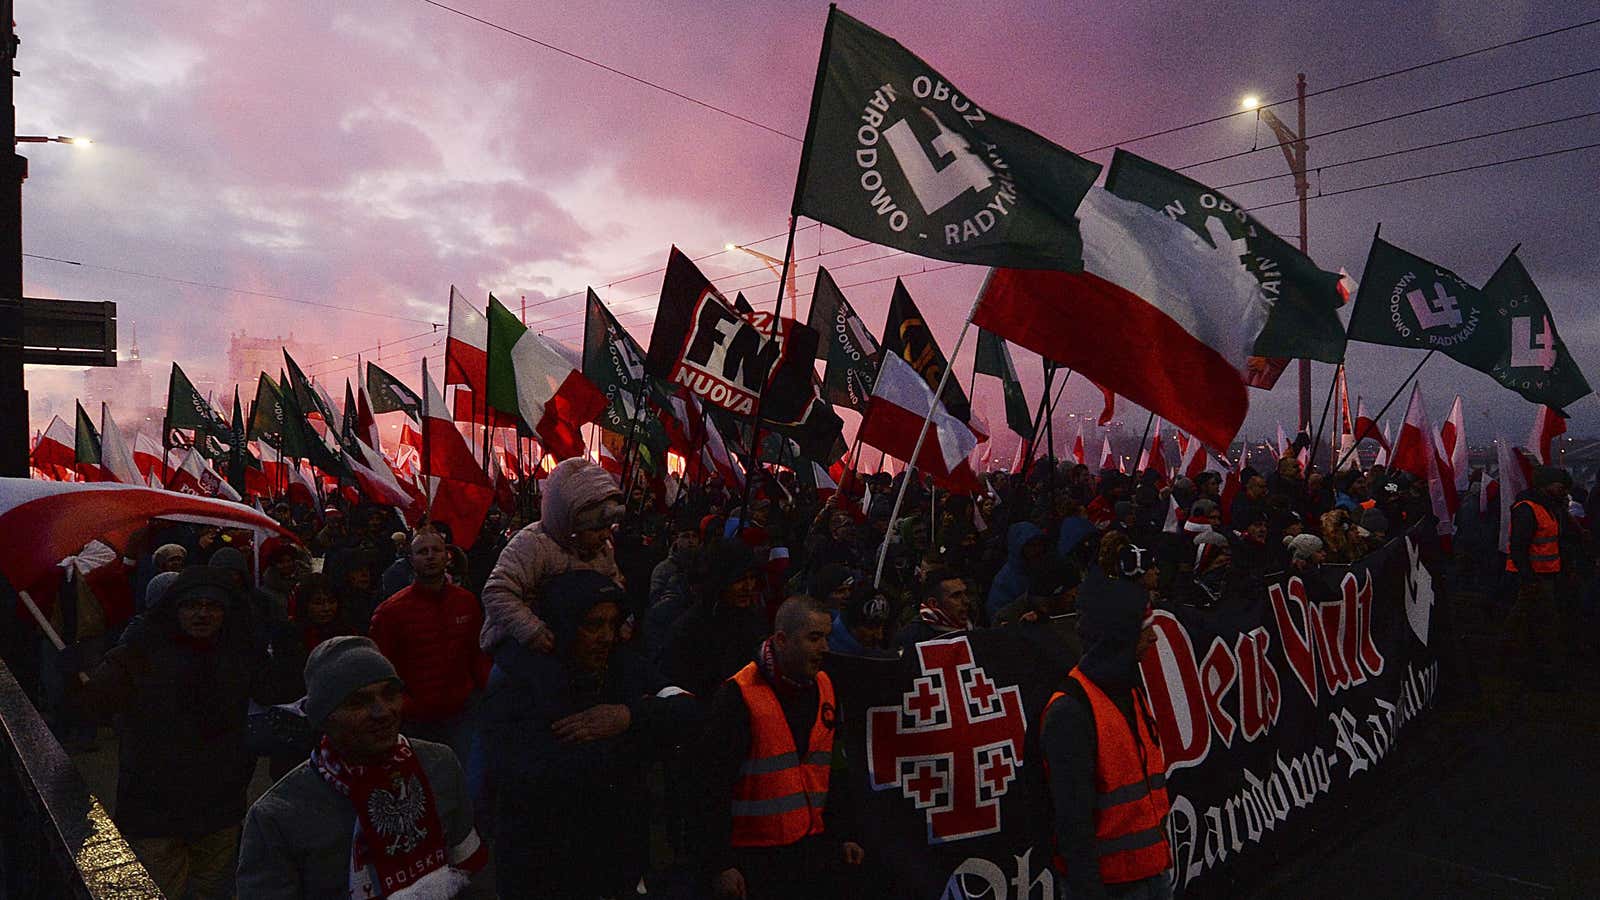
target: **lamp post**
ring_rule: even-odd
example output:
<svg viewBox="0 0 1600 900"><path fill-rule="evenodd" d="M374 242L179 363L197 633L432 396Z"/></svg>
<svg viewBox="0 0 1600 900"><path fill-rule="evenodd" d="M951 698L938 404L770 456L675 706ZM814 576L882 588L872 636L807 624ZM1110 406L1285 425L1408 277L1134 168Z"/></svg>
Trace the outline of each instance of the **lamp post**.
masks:
<svg viewBox="0 0 1600 900"><path fill-rule="evenodd" d="M0 316L0 476L28 477L28 406L23 374L23 325L21 316ZM0 176L0 298L16 298L20 303L23 293L21 214L21 189L27 173L27 159L16 153L14 149L2 159L4 172ZM5 68L0 74L0 115L4 116L4 133L14 136L16 131L13 78L18 41L16 37L11 0L0 0L0 14L4 19L5 34L0 44L0 62Z"/></svg>
<svg viewBox="0 0 1600 900"><path fill-rule="evenodd" d="M94 141L90 139L65 136L16 135L13 139L17 143L60 143L72 145L82 149L87 149L93 146Z"/></svg>
<svg viewBox="0 0 1600 900"><path fill-rule="evenodd" d="M16 135L14 93L15 63L19 41L15 35L12 0L0 0L0 15L4 20L5 34L0 43L0 62L5 68L0 76L0 107L5 133L12 137L13 149L0 163L0 237L0 299L23 304L22 186L27 176L27 159L14 151L21 143L64 143L87 149L93 142L87 139L62 136ZM29 476L28 402L24 376L24 315L0 315L0 477L25 477Z"/></svg>
<svg viewBox="0 0 1600 900"><path fill-rule="evenodd" d="M1306 109L1306 81L1304 73L1299 73L1297 81L1297 129L1292 130L1268 108L1261 108L1256 97L1247 97L1243 102L1244 109L1257 109L1259 117L1276 136L1294 179L1298 202L1299 222L1299 250L1308 254L1307 201L1309 185L1307 176ZM1299 362L1299 429L1308 431L1311 405L1311 371L1310 360L1302 358Z"/></svg>

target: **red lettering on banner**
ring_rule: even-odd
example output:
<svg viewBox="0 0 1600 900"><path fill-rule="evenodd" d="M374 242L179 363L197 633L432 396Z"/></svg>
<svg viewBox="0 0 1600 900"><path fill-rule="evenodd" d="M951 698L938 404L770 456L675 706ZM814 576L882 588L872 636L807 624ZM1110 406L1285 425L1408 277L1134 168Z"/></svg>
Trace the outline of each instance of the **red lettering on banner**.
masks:
<svg viewBox="0 0 1600 900"><path fill-rule="evenodd" d="M1205 759L1210 749L1211 726L1202 695L1201 680L1192 643L1187 632L1171 613L1157 609L1150 615L1157 642L1139 661L1169 771L1196 765Z"/></svg>
<svg viewBox="0 0 1600 900"><path fill-rule="evenodd" d="M1319 702L1314 650L1316 627L1307 606L1304 583L1297 577L1291 577L1287 583L1287 593L1282 585L1276 583L1268 586L1269 600L1284 648L1284 655L1293 673L1314 706ZM1306 623L1304 629L1297 625L1288 608L1291 601L1298 611L1300 620Z"/></svg>
<svg viewBox="0 0 1600 900"><path fill-rule="evenodd" d="M1314 613L1311 624L1316 632L1315 644L1325 687L1331 696L1351 685L1352 679L1341 653L1344 606L1341 601L1307 605L1309 610Z"/></svg>
<svg viewBox="0 0 1600 900"><path fill-rule="evenodd" d="M1383 672L1385 660L1373 641L1372 630L1372 617L1373 595L1371 572L1363 572L1364 577L1358 585L1354 573L1347 574L1341 586L1347 600L1353 606L1359 631L1356 651L1352 652L1352 668L1356 667L1356 658L1367 673L1375 677Z"/></svg>
<svg viewBox="0 0 1600 900"><path fill-rule="evenodd" d="M1205 706L1212 726L1226 747L1231 747L1231 740L1238 725L1222 706L1222 697L1234 684L1238 670L1238 666L1225 641L1218 637L1214 640L1200 667L1200 679Z"/></svg>

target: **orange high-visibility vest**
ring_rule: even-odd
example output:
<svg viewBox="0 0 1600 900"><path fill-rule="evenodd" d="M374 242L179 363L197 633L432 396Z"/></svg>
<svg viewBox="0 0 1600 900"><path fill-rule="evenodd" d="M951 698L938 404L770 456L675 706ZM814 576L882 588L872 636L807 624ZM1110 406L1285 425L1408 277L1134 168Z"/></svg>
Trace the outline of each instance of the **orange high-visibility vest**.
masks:
<svg viewBox="0 0 1600 900"><path fill-rule="evenodd" d="M753 661L733 676L750 713L751 741L749 756L741 766L733 793L731 845L737 847L785 846L824 831L823 816L829 787L834 729L832 721L824 723L824 711L834 707L834 692L827 674L817 674L819 697L817 713L810 731L806 758L800 757L779 700Z"/></svg>
<svg viewBox="0 0 1600 900"><path fill-rule="evenodd" d="M1525 505L1531 508L1535 517L1536 528L1529 547L1529 560L1532 571L1536 574L1560 574L1559 531L1559 521L1541 504L1527 500L1519 500L1511 509ZM1506 571L1512 573L1520 572L1509 554L1506 563Z"/></svg>
<svg viewBox="0 0 1600 900"><path fill-rule="evenodd" d="M1095 777L1097 800L1093 816L1095 828L1095 850L1103 884L1129 883L1161 874L1171 866L1171 853L1164 829L1170 806L1165 788L1165 760L1159 745L1151 734L1142 715L1135 714L1136 731L1129 729L1125 716L1096 684L1075 667L1069 675L1080 685L1089 701L1095 719L1097 746ZM1058 691L1049 698L1044 712L1063 695ZM1135 690L1135 710L1141 704Z"/></svg>

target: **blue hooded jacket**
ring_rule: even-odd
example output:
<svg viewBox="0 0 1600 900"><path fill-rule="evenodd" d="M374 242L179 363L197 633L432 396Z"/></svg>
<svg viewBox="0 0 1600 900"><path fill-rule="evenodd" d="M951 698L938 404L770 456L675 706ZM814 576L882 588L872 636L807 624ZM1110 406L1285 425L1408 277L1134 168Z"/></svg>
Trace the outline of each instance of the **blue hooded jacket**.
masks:
<svg viewBox="0 0 1600 900"><path fill-rule="evenodd" d="M1025 521L1012 524L1007 531L1006 545L1007 549L1007 561L996 575L991 585L986 604L986 610L991 621L1001 609L1018 599L1027 591L1029 580L1023 558L1023 550L1027 543L1044 535L1043 531L1031 522Z"/></svg>

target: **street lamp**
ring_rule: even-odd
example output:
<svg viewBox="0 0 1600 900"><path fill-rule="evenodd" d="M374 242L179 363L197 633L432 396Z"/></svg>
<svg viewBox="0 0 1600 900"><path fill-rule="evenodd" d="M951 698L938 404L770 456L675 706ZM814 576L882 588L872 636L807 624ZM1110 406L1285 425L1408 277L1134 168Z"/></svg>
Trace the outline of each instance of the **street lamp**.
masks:
<svg viewBox="0 0 1600 900"><path fill-rule="evenodd" d="M91 139L66 136L18 135L14 138L17 143L60 143L72 145L81 149L90 149L95 142Z"/></svg>
<svg viewBox="0 0 1600 900"><path fill-rule="evenodd" d="M1294 178L1299 210L1299 250L1308 254L1307 213L1308 184L1306 160L1307 155L1306 132L1306 82L1304 73L1299 73L1297 81L1297 130L1292 130L1268 108L1264 108L1256 95L1248 95L1241 100L1243 110L1256 110L1260 121L1264 122L1279 139L1279 144ZM1299 410L1300 430L1308 430L1311 405L1310 376L1310 359L1300 359L1299 364Z"/></svg>

